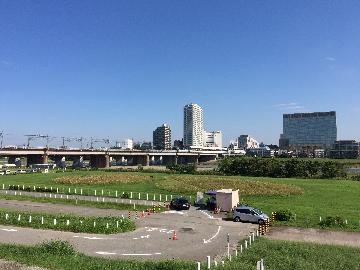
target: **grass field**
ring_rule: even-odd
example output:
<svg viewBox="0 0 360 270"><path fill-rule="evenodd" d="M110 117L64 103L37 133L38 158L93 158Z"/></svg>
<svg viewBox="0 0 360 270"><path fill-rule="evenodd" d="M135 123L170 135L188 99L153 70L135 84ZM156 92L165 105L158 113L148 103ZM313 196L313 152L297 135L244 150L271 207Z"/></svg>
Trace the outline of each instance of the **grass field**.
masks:
<svg viewBox="0 0 360 270"><path fill-rule="evenodd" d="M44 203L50 203L57 204L72 205L83 206L97 208L106 209L127 210L132 211L136 210L140 211L144 210L145 211L149 209L149 206L144 205L136 204L135 209L133 204L125 204L113 202L103 202L89 201L69 199L64 199L44 197L39 198L39 197L26 196L22 195L16 195L0 194L0 199L10 200L25 201L37 202ZM166 208L162 207L161 206L160 211L162 211Z"/></svg>
<svg viewBox="0 0 360 270"><path fill-rule="evenodd" d="M16 211L8 209L0 209L0 225L12 225L22 227L27 227L39 229L49 229L63 231L104 234L110 234L131 231L135 229L135 224L133 221L126 218L106 217L86 217L64 214L49 214L32 212Z"/></svg>
<svg viewBox="0 0 360 270"><path fill-rule="evenodd" d="M343 229L354 231L360 231L359 221L360 217L359 211L360 207L360 182L344 180L308 179L286 179L254 177L231 177L204 175L177 175L162 173L128 173L93 171L80 171L82 172L17 175L2 176L1 181L5 184L53 186L59 187L65 190L69 187L73 188L95 190L104 190L104 194L114 194L115 189L121 192L140 192L143 199L144 193L155 194L178 194L191 195L194 199L196 190L205 191L211 188L238 188L240 192L240 201L256 207L269 214L273 211L278 211L284 209L289 209L296 214L296 219L281 224L304 227L318 227L319 217L339 216L348 221L348 225ZM87 178L98 179L104 178L108 177L116 180L103 184L96 181L86 185L83 180ZM67 179L65 182L58 179ZM77 181L72 183L72 178Z"/></svg>
<svg viewBox="0 0 360 270"><path fill-rule="evenodd" d="M226 270L233 270L237 269L252 270L256 268L256 261L263 259L267 270L286 270L290 269L305 270L336 270L340 269L355 270L360 269L360 259L359 261L360 248L354 248L312 244L258 239L257 241L236 258L234 256L232 262L226 261L225 266L220 268ZM63 242L54 242L56 243L38 245L34 247L3 244L0 245L0 258L15 261L29 265L34 265L51 269L61 269L68 270L76 269L83 270L114 269L133 270L137 269L158 270L191 270L195 269L195 262L174 260L160 261L145 261L139 260L133 261L98 258L86 256L75 252L72 247ZM206 269L204 262L201 269Z"/></svg>

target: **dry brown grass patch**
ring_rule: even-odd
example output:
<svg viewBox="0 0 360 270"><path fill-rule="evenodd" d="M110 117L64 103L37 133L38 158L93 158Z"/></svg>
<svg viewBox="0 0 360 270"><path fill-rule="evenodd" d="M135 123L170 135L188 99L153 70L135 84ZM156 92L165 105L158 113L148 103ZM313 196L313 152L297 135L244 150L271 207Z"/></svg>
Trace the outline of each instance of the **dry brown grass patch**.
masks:
<svg viewBox="0 0 360 270"><path fill-rule="evenodd" d="M142 182L150 180L150 176L143 175L127 174L104 174L100 175L94 175L72 176L67 176L59 177L55 179L55 182L61 184L102 184L121 183L125 184L129 183L133 183Z"/></svg>
<svg viewBox="0 0 360 270"><path fill-rule="evenodd" d="M239 193L245 195L295 195L303 193L303 189L297 186L256 180L248 180L232 178L209 176L167 176L165 180L156 183L157 187L168 190L175 193L193 193L199 191L214 190L226 188L230 189L239 189Z"/></svg>

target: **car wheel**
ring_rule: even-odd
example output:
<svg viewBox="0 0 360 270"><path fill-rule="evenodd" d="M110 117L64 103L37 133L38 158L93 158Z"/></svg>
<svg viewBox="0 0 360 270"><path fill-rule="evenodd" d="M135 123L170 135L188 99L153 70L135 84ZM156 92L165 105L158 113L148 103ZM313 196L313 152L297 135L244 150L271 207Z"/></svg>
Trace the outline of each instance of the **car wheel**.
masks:
<svg viewBox="0 0 360 270"><path fill-rule="evenodd" d="M235 222L240 222L240 217L236 216L234 219Z"/></svg>
<svg viewBox="0 0 360 270"><path fill-rule="evenodd" d="M266 222L264 220L260 219L258 221L259 224L264 224Z"/></svg>

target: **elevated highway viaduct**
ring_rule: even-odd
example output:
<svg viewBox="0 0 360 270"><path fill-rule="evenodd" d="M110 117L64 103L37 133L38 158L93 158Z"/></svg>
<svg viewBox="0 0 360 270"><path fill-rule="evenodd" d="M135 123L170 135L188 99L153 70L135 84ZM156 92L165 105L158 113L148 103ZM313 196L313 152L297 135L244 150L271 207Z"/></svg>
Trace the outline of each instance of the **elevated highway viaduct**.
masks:
<svg viewBox="0 0 360 270"><path fill-rule="evenodd" d="M103 168L108 168L114 162L119 165L140 165L144 166L157 165L184 164L204 162L214 160L227 153L223 151L218 150L214 151L197 151L193 150L189 151L184 150L152 151L140 151L118 150L108 149L110 150L103 150L87 149L77 150L55 149L48 148L34 149L9 149L0 149L0 157L8 157L8 163L15 163L16 158L26 158L26 166L30 166L33 164L48 164L51 159L57 164L62 161L67 160L72 160L74 165L79 164L84 160L89 160L90 167Z"/></svg>

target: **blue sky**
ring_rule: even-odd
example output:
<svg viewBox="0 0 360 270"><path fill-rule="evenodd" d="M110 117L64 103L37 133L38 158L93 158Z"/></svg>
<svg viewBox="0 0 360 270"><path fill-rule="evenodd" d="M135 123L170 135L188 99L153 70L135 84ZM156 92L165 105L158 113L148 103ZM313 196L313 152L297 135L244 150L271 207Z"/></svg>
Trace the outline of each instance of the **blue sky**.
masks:
<svg viewBox="0 0 360 270"><path fill-rule="evenodd" d="M276 143L282 130L282 113L336 110L338 115L338 139L360 139L360 1L311 1L168 1L59 1L0 1L0 129L8 133L5 144L19 144L25 142L24 134L41 133L59 137L63 136L106 137L116 140L131 138L138 140L152 140L152 129L163 123L171 124L174 140L182 137L182 112L184 104L196 102L204 108L205 126L206 130L223 130L225 143L241 134L249 134L266 143Z"/></svg>

